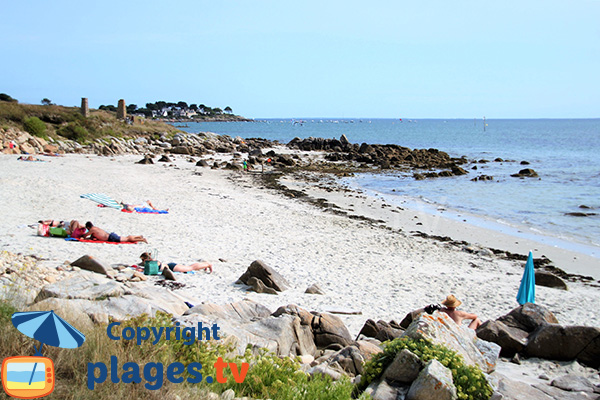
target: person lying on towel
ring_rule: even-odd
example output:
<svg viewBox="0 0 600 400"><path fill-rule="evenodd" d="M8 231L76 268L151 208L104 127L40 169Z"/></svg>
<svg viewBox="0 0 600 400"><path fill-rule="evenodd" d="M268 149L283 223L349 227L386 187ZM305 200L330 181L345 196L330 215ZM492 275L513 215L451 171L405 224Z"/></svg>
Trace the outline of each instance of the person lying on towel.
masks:
<svg viewBox="0 0 600 400"><path fill-rule="evenodd" d="M94 226L89 220L85 225L88 230L89 231L80 237L83 239L90 238L94 240L112 242L142 242L147 243L147 240L141 235L132 235L121 237L113 232L109 234L102 229Z"/></svg>

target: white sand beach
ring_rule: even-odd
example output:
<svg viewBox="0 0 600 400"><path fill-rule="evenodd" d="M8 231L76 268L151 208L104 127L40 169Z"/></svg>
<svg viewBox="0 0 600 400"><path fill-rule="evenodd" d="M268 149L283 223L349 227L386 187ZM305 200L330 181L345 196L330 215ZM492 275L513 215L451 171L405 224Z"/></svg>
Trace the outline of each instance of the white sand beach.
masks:
<svg viewBox="0 0 600 400"><path fill-rule="evenodd" d="M111 158L70 154L63 157L45 158L46 162L19 162L15 156L0 155L0 205L3 217L0 229L0 248L10 252L37 255L58 266L87 254L111 264L137 264L142 251L157 249L160 261L189 263L202 259L214 264L214 273L177 274L177 279L187 285L177 292L193 303L208 302L220 304L250 298L272 309L291 303L312 311L360 311L362 315L339 315L355 336L367 319L400 320L411 310L439 302L452 292L463 301L462 309L478 314L483 321L498 318L517 306L516 297L524 263L499 258L485 251L475 255L442 242L412 236L409 232L415 230L412 210L394 211L371 200L338 193L330 194L353 204L363 199L362 209L356 203L352 209L369 217L391 221L391 227L334 214L304 202L288 198L277 192L256 187L252 174L197 167L185 157L176 157L172 164L138 165L139 156L130 155ZM562 324L600 326L600 295L597 286L569 281L569 291L537 286L536 302L549 308ZM148 238L149 244L103 244L70 242L57 238L39 237L29 225L41 219L76 219L83 223L89 220L105 230L123 235L140 234ZM290 282L292 288L278 295L258 294L234 283L257 258L277 270ZM135 203L150 199L158 208L170 208L167 215L131 214L97 206L94 202L78 197L89 192L104 193L118 200ZM472 228L470 242L501 249L508 239L482 228ZM441 219L435 225L419 226L423 231L461 236L451 222ZM581 260L570 272L591 271L597 259L569 253L564 259ZM316 282L325 291L325 295L304 294L305 288ZM538 251L554 260L556 254L538 244ZM397 231L401 221L414 224Z"/></svg>

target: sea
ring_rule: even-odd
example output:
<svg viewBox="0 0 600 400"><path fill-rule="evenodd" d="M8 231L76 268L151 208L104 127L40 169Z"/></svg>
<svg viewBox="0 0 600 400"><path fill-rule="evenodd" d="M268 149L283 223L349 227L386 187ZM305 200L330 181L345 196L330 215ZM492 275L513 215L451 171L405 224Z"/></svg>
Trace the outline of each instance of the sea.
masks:
<svg viewBox="0 0 600 400"><path fill-rule="evenodd" d="M351 143L394 144L411 148L436 148L454 157L466 156L469 161L478 161L462 166L470 173L462 176L415 180L410 173L365 173L346 179L345 183L372 195L381 196L393 204L410 204L433 214L443 212L446 217L463 218L465 214L472 216L470 223L535 240L537 235L556 246L600 257L600 119L367 119L341 119L299 118L257 120L250 122L211 122L189 123L179 129L192 133L209 132L245 138L263 138L287 143L296 137L340 138L344 134ZM534 169L540 177L520 179L510 176L525 168ZM494 176L492 181L471 181L479 175ZM582 213L588 216L573 216L568 213Z"/></svg>

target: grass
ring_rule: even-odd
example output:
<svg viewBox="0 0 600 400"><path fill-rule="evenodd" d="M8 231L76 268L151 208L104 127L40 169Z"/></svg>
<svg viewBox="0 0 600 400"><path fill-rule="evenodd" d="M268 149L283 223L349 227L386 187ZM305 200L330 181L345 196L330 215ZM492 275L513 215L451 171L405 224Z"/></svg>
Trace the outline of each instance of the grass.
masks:
<svg viewBox="0 0 600 400"><path fill-rule="evenodd" d="M372 382L377 380L394 359L397 353L406 348L416 355L425 363L433 359L437 360L447 368L451 370L453 382L457 390L458 400L488 400L493 392L483 373L479 368L465 364L461 356L455 352L443 346L434 344L425 340L416 340L409 338L399 338L387 343L383 352L376 355L365 364L363 376L357 391L362 391Z"/></svg>
<svg viewBox="0 0 600 400"><path fill-rule="evenodd" d="M176 128L163 122L142 119L137 119L135 123L130 125L116 118L116 113L99 110L91 110L88 118L83 117L78 107L66 107L54 105L45 106L39 105L20 104L15 102L8 102L0 101L0 125L7 128L12 127L22 130L26 130L27 122L35 118L44 123L46 128L44 135L56 139L73 139L84 145L97 139L109 137L133 138L143 135L159 135L165 132L169 137L180 131Z"/></svg>
<svg viewBox="0 0 600 400"><path fill-rule="evenodd" d="M301 371L299 363L292 358L282 358L266 353L255 355L248 350L243 356L236 355L232 346L209 341L197 341L191 345L185 345L183 340L166 341L163 337L155 346L148 341L138 345L134 341L112 340L107 336L106 325L81 324L72 310L55 310L59 315L64 316L86 335L86 342L79 349L66 349L44 346L43 355L55 361L56 385L53 393L45 398L52 399L121 399L125 398L146 399L207 399L210 391L219 393L232 388L238 397L245 396L257 399L270 399L293 400L297 399L318 400L351 400L353 386L347 378L334 383L329 377L311 377ZM217 376L214 364L220 356L227 362L249 363L250 367L243 383L235 382L230 371L226 371L227 382L207 384L204 380L194 385L188 382L172 383L163 375L163 385L157 390L149 390L144 386L153 379L144 379L143 368L149 363L163 363L165 373L168 366L176 362L188 365L193 362L202 363L202 376ZM21 355L34 355L33 346L40 343L27 337L14 328L10 320L15 308L6 301L0 301L0 358ZM105 383L96 384L94 390L88 389L88 363L105 363L110 371L111 355L118 359L118 377L124 375L124 363L135 362L140 366L141 383L111 383L111 370ZM164 327L173 326L170 315L158 313L154 319L144 315L122 323L119 329L113 328L112 332L118 335L127 327ZM189 374L185 371L181 377L188 378ZM0 398L9 398L3 393Z"/></svg>

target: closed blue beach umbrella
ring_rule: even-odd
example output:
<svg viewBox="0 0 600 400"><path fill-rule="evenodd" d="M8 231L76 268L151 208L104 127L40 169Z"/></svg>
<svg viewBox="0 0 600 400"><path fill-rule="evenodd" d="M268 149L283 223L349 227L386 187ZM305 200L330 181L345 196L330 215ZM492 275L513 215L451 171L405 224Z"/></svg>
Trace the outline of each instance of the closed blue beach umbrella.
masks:
<svg viewBox="0 0 600 400"><path fill-rule="evenodd" d="M528 259L526 264L521 282L517 296L518 303L522 305L526 303L535 303L535 276L533 258L531 251L529 253Z"/></svg>
<svg viewBox="0 0 600 400"><path fill-rule="evenodd" d="M47 345L63 348L76 348L82 345L85 340L85 336L80 332L52 311L43 311L41 312L17 312L12 315L12 323L20 332ZM37 351L36 355L41 352L41 346Z"/></svg>
<svg viewBox="0 0 600 400"><path fill-rule="evenodd" d="M90 193L86 194L80 195L81 198L89 199L107 207L114 208L119 210L123 208L121 204L115 200L104 194L98 193Z"/></svg>

